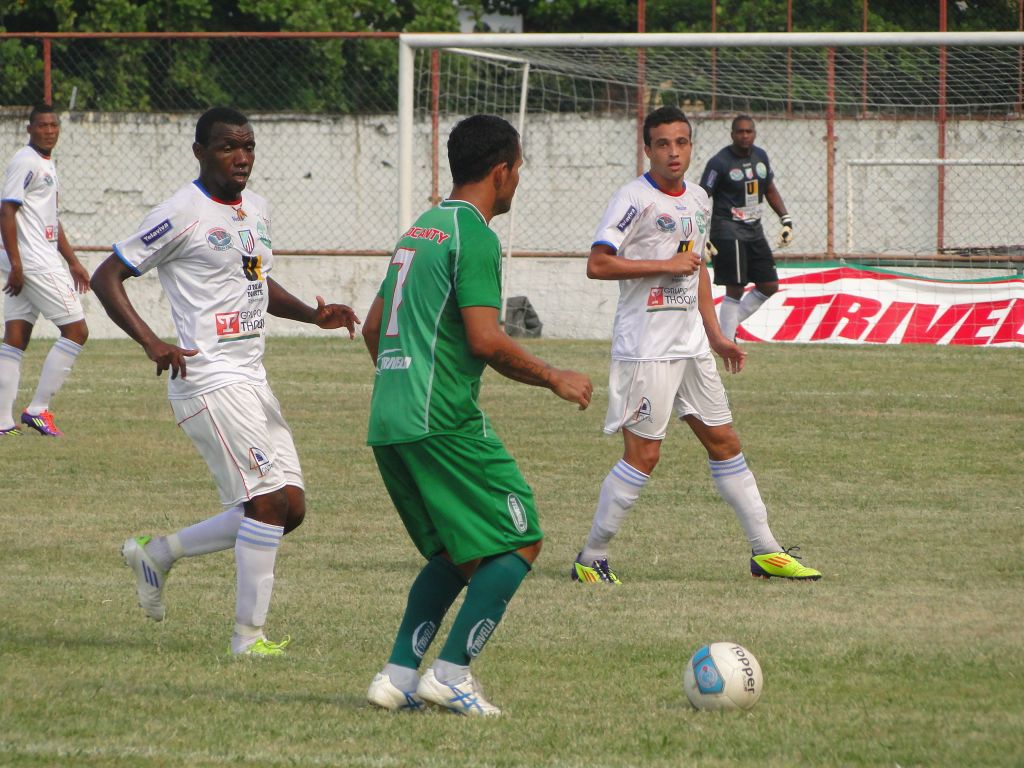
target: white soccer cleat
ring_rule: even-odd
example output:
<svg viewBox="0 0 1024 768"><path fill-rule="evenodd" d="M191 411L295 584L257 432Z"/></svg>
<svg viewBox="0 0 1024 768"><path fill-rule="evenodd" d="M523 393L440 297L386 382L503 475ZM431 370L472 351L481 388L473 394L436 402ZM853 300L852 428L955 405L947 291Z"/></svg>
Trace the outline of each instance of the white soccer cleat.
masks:
<svg viewBox="0 0 1024 768"><path fill-rule="evenodd" d="M121 555L126 565L132 569L136 577L138 601L146 616L158 622L165 618L166 612L162 597L162 593L167 573L160 570L145 550L145 546L151 539L150 535L127 538L121 548Z"/></svg>
<svg viewBox="0 0 1024 768"><path fill-rule="evenodd" d="M494 716L501 715L501 710L487 701L483 696L474 679L471 675L455 685L444 684L437 680L432 667L427 669L420 679L416 694L424 701L463 715L474 716Z"/></svg>
<svg viewBox="0 0 1024 768"><path fill-rule="evenodd" d="M389 676L383 673L377 673L374 678L367 692L367 700L373 705L393 712L404 711L415 711L423 709L424 703L415 690L410 692L403 691L393 684Z"/></svg>

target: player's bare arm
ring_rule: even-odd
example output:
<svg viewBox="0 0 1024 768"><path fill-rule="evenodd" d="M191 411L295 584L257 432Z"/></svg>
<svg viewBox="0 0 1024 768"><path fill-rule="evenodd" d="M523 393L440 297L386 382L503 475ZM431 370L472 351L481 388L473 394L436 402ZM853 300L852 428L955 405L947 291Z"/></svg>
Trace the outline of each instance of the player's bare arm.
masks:
<svg viewBox="0 0 1024 768"><path fill-rule="evenodd" d="M687 276L695 273L702 265L700 253L690 252L675 253L670 259L659 260L643 259L636 260L627 259L619 255L611 246L603 244L594 244L587 261L587 278L602 280L618 280L639 278L657 275Z"/></svg>
<svg viewBox="0 0 1024 768"><path fill-rule="evenodd" d="M554 368L544 361L528 352L507 335L498 322L499 313L496 307L463 307L461 311L466 329L467 340L472 354L484 360L494 369L508 378L531 385L545 387L551 390L562 399L577 403L582 411L589 405L593 390L589 377L576 371Z"/></svg>
<svg viewBox="0 0 1024 768"><path fill-rule="evenodd" d="M117 256L112 254L96 269L91 281L93 291L108 315L127 335L141 345L149 358L156 364L156 375L160 376L164 370L170 370L172 380L178 377L187 378L186 358L198 354L198 349L184 349L161 340L135 310L123 286L124 280L134 275Z"/></svg>
<svg viewBox="0 0 1024 768"><path fill-rule="evenodd" d="M82 294L88 292L90 285L90 277L86 268L81 264L67 238L60 222L58 222L58 251L67 263L72 280L76 290Z"/></svg>
<svg viewBox="0 0 1024 768"><path fill-rule="evenodd" d="M275 316L316 325L323 329L334 329L344 327L349 331L350 338L355 338L355 326L361 322L354 311L346 305L332 303L327 305L322 296L316 296L316 307L311 307L287 291L279 283L267 277L268 291L268 312Z"/></svg>
<svg viewBox="0 0 1024 768"><path fill-rule="evenodd" d="M17 241L17 229L16 216L19 205L12 201L3 201L0 205L0 236L12 267L3 290L6 295L17 296L21 291L24 282L21 259Z"/></svg>
<svg viewBox="0 0 1024 768"><path fill-rule="evenodd" d="M381 323L383 312L383 301L378 295L374 300L368 313L362 328L362 334L366 347L375 366L377 361L379 346Z"/></svg>
<svg viewBox="0 0 1024 768"><path fill-rule="evenodd" d="M727 371L731 373L739 373L744 367L746 353L737 345L722 333L715 310L715 306L711 288L711 281L706 267L702 266L698 282L698 311L700 312L709 344L713 351L723 359Z"/></svg>

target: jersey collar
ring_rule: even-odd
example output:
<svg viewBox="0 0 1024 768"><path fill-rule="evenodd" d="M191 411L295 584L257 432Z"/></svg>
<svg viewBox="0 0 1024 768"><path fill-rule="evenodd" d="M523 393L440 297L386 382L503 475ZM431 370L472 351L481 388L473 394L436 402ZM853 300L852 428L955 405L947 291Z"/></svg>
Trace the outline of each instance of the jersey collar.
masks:
<svg viewBox="0 0 1024 768"><path fill-rule="evenodd" d="M683 185L681 190L677 192L670 192L663 189L658 185L649 172L645 172L643 176L653 188L666 195L673 197L680 197L685 194L687 188L685 180L683 180Z"/></svg>
<svg viewBox="0 0 1024 768"><path fill-rule="evenodd" d="M458 207L466 207L472 210L486 223L486 220L476 206L467 201L456 199L444 199L438 206L443 208Z"/></svg>
<svg viewBox="0 0 1024 768"><path fill-rule="evenodd" d="M212 195L204 186L199 179L195 179L193 183L202 193L206 197L215 202L225 205L236 207L242 204L242 200L240 196L236 201L230 201L222 200Z"/></svg>

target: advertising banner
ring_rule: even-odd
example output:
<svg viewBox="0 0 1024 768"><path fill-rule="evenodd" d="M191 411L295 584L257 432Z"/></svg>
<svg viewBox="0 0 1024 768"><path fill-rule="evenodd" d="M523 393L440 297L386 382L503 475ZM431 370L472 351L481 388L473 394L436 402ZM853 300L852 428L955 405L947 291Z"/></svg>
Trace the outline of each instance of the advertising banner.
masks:
<svg viewBox="0 0 1024 768"><path fill-rule="evenodd" d="M1011 276L968 280L949 280L848 265L831 265L808 268L779 269L780 285L778 292L740 326L736 339L746 341L905 344L940 344L1011 347L1024 347L1024 278Z"/></svg>

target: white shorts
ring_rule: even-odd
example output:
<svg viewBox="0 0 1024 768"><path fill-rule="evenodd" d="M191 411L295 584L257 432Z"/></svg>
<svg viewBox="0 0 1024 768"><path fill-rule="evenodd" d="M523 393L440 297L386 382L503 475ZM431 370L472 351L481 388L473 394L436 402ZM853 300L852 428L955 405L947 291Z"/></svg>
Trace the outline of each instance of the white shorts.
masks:
<svg viewBox="0 0 1024 768"><path fill-rule="evenodd" d="M699 357L664 361L612 361L609 379L609 399L604 431L610 435L621 429L626 429L641 437L654 440L664 440L674 410L680 419L691 414L708 426L719 426L733 422L727 395L718 373L714 357L708 353Z"/></svg>
<svg viewBox="0 0 1024 768"><path fill-rule="evenodd" d="M59 327L84 319L84 312L81 302L68 273L62 270L53 272L25 274L23 288L17 296L4 295L4 322L22 320L34 325L40 314ZM6 285L9 273L0 273L0 286Z"/></svg>
<svg viewBox="0 0 1024 768"><path fill-rule="evenodd" d="M291 431L281 414L279 403L266 383L260 385L232 384L194 398L169 401L178 424L190 438L206 462L216 482L222 504L229 507L290 485L303 488L303 479Z"/></svg>

